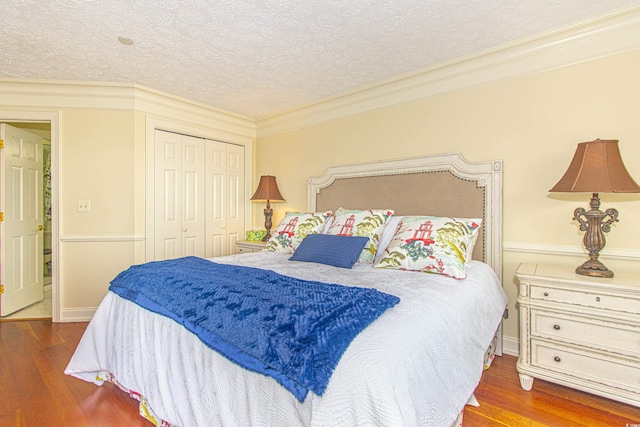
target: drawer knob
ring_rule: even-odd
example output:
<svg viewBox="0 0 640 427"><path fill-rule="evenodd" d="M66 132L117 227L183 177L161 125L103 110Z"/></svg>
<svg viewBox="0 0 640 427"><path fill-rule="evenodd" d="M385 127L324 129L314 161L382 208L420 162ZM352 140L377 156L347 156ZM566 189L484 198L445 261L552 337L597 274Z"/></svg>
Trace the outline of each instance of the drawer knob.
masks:
<svg viewBox="0 0 640 427"><path fill-rule="evenodd" d="M600 302L600 297L596 297L596 302Z"/></svg>
<svg viewBox="0 0 640 427"><path fill-rule="evenodd" d="M555 356L554 359L555 362L561 362L561 358L559 356Z"/></svg>
<svg viewBox="0 0 640 427"><path fill-rule="evenodd" d="M549 295L548 292L544 292L543 296L544 295L546 297L550 296Z"/></svg>
<svg viewBox="0 0 640 427"><path fill-rule="evenodd" d="M561 330L560 325L556 324L552 327L556 330L560 330L560 328Z"/></svg>

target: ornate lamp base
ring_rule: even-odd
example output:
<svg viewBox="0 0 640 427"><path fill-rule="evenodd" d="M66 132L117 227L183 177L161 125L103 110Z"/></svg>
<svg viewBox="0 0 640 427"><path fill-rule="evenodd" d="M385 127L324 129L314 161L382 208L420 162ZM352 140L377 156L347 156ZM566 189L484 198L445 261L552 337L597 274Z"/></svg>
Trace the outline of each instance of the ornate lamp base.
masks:
<svg viewBox="0 0 640 427"><path fill-rule="evenodd" d="M614 274L613 271L609 270L606 266L596 259L591 259L576 268L575 272L578 274L588 276L606 278L612 278Z"/></svg>
<svg viewBox="0 0 640 427"><path fill-rule="evenodd" d="M270 206L269 200L267 200L266 208L264 209L266 234L261 241L268 242L271 236L270 229L271 231L272 224L272 220L273 210Z"/></svg>
<svg viewBox="0 0 640 427"><path fill-rule="evenodd" d="M577 274L595 277L608 278L613 277L614 273L598 260L599 253L604 247L606 242L604 233L610 231L610 227L612 223L618 221L618 212L614 209L608 209L604 212L600 211L600 200L597 193L594 193L590 202L590 210L587 211L583 208L579 208L574 211L574 219L580 223L580 230L585 232L583 241L585 246L589 253L589 259L575 270Z"/></svg>

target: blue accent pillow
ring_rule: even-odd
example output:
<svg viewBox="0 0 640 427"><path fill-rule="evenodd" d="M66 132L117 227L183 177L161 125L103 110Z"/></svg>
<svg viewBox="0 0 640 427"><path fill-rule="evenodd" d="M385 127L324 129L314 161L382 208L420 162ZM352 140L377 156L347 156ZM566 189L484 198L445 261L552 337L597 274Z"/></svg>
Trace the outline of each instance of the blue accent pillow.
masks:
<svg viewBox="0 0 640 427"><path fill-rule="evenodd" d="M319 234L308 234L302 241L289 260L295 261L314 262L342 268L352 268L355 263L358 259L364 247L369 240L369 237L361 236L350 236Z"/></svg>

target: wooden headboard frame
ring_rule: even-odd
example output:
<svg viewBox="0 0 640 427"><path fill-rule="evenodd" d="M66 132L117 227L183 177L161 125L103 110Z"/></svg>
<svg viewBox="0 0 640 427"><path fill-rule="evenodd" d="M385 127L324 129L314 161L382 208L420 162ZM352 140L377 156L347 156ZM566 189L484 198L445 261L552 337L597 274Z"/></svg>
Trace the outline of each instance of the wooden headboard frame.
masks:
<svg viewBox="0 0 640 427"><path fill-rule="evenodd" d="M420 157L330 167L322 176L308 178L308 211L334 210L340 207L351 209L394 209L397 215L426 215L483 218L482 231L474 252L474 259L482 260L491 266L502 281L502 161L468 162L458 152Z"/></svg>

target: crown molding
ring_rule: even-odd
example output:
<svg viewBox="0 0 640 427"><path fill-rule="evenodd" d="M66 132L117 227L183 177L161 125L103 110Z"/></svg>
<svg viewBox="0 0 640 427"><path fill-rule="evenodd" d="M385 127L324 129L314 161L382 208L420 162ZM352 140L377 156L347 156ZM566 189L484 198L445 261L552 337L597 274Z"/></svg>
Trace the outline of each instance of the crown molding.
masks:
<svg viewBox="0 0 640 427"><path fill-rule="evenodd" d="M136 84L119 83L16 79L0 79L0 106L14 108L80 108L140 111L158 116L186 122L200 123L205 122L218 129L234 134L251 137L255 137L255 121L247 117L225 112L221 110L183 98L171 95Z"/></svg>
<svg viewBox="0 0 640 427"><path fill-rule="evenodd" d="M257 121L257 136L262 137L290 131L322 122L389 106L425 98L456 90L495 82L583 62L640 48L640 7L636 6L583 23L523 40L437 66L387 82Z"/></svg>

